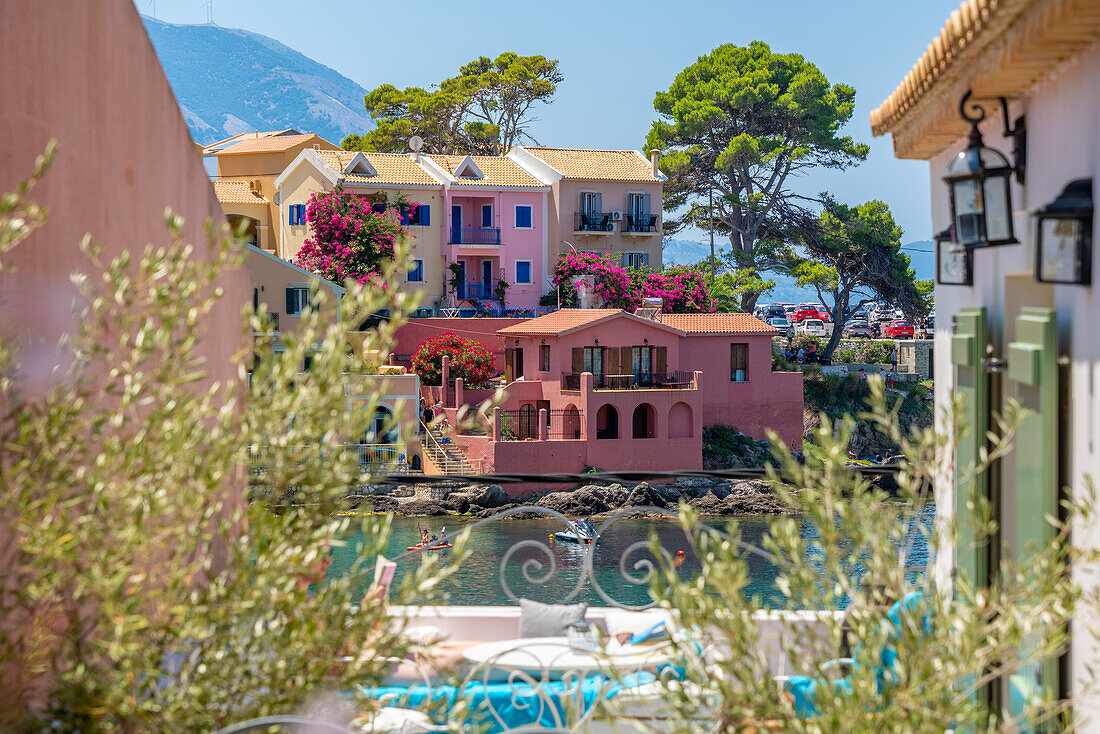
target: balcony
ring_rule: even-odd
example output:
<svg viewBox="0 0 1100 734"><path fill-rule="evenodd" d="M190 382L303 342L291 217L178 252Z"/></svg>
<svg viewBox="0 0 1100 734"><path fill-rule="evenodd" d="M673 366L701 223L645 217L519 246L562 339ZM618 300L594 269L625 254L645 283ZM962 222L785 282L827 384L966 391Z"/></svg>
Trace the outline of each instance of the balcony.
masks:
<svg viewBox="0 0 1100 734"><path fill-rule="evenodd" d="M611 234L614 230L614 223L612 222L610 213L596 212L575 212L575 220L574 231L579 232L599 234Z"/></svg>
<svg viewBox="0 0 1100 734"><path fill-rule="evenodd" d="M492 227L451 227L449 244L493 246L500 245L500 228Z"/></svg>
<svg viewBox="0 0 1100 734"><path fill-rule="evenodd" d="M671 372L612 375L608 374L593 374L593 389L598 390L682 390L695 389L693 371L672 371ZM581 391L581 373L561 373L561 391Z"/></svg>
<svg viewBox="0 0 1100 734"><path fill-rule="evenodd" d="M491 283L473 282L458 283L458 293L457 295L460 300L469 299L484 299L491 300L496 298L494 291L494 285Z"/></svg>
<svg viewBox="0 0 1100 734"><path fill-rule="evenodd" d="M641 216L636 216L632 214L625 214L622 226L622 233L629 235L649 235L656 234L657 230L657 215Z"/></svg>

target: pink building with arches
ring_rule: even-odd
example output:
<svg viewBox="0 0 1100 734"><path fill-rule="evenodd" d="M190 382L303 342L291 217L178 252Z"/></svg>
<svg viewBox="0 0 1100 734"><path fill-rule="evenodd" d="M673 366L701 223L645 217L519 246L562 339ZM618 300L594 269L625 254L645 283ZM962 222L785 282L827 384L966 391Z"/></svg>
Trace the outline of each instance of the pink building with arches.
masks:
<svg viewBox="0 0 1100 734"><path fill-rule="evenodd" d="M593 466L606 471L702 469L702 432L705 425L725 424L755 438L764 438L768 429L775 431L789 448L802 448L802 374L771 371L771 339L778 332L748 314L661 314L655 308L631 313L615 309L564 309L498 330L505 351L506 401L494 414L489 435L455 437L467 457L496 472L577 472Z"/></svg>

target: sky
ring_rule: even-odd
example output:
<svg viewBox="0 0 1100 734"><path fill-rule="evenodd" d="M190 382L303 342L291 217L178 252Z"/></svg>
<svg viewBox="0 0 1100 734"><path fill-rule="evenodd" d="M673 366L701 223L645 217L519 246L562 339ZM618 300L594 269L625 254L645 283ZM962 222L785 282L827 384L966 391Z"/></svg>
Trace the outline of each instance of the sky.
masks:
<svg viewBox="0 0 1100 734"><path fill-rule="evenodd" d="M541 144L568 147L641 149L655 115L652 102L656 92L667 89L679 71L723 43L745 44L762 39L776 52L797 52L818 66L831 83L846 83L857 89L856 109L844 133L872 146L867 160L853 170L814 172L794 181L791 188L811 196L826 190L848 204L880 198L890 206L907 242L931 239L928 163L894 159L890 137L872 138L867 116L896 88L960 0L729 0L720 3L695 0L615 2L611 0L560 0L542 3L487 0L471 3L412 0L372 4L358 0L213 0L213 22L265 34L349 77L369 90L383 83L425 87L456 74L461 65L481 55L493 57L504 51L559 59L563 79L551 105L541 107L531 131ZM172 23L205 23L208 4L200 0L134 0L139 11Z"/></svg>

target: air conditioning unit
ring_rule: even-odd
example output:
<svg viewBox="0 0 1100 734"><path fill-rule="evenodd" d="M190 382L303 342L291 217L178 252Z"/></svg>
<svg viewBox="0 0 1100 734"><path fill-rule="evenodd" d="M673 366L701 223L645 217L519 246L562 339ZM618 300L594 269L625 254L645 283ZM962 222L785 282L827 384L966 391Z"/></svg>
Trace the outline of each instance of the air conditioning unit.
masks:
<svg viewBox="0 0 1100 734"><path fill-rule="evenodd" d="M618 210L614 210L610 212L612 222L613 221L621 221L623 218L623 212Z"/></svg>
<svg viewBox="0 0 1100 734"><path fill-rule="evenodd" d="M258 179L249 181L249 186L252 192L258 194L260 193L260 182Z"/></svg>

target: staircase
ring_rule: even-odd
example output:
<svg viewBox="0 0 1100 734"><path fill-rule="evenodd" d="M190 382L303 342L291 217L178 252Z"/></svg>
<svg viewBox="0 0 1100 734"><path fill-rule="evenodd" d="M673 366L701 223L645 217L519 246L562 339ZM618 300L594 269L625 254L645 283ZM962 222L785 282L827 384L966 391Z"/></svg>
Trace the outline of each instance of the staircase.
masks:
<svg viewBox="0 0 1100 734"><path fill-rule="evenodd" d="M453 444L444 444L438 430L427 427L421 422L421 429L424 433L423 448L426 456L438 469L444 475L469 475L477 473L466 460L465 456L459 448Z"/></svg>

